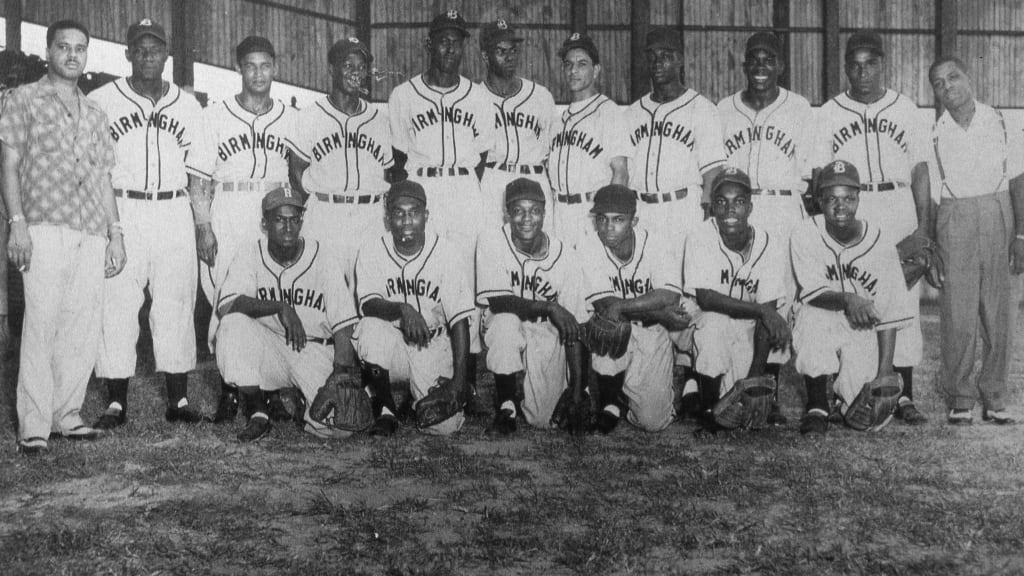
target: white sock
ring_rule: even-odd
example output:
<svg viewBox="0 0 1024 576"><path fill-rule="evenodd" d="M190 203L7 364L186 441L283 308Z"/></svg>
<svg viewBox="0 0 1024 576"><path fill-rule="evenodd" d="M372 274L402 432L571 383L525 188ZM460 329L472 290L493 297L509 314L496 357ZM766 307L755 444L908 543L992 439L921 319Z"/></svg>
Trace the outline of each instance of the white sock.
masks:
<svg viewBox="0 0 1024 576"><path fill-rule="evenodd" d="M515 407L515 403L511 400L507 400L500 405L500 410L509 410L512 412L512 416L515 417L517 416L517 411Z"/></svg>
<svg viewBox="0 0 1024 576"><path fill-rule="evenodd" d="M108 411L115 411L119 412L123 411L123 406L118 402L111 402L108 407Z"/></svg>
<svg viewBox="0 0 1024 576"><path fill-rule="evenodd" d="M620 417L621 413L620 409L617 405L609 404L604 407L602 410L609 413L616 417Z"/></svg>
<svg viewBox="0 0 1024 576"><path fill-rule="evenodd" d="M188 401L187 398L183 398L179 400L177 404L177 408L182 408L188 405Z"/></svg>
<svg viewBox="0 0 1024 576"><path fill-rule="evenodd" d="M382 407L381 416L387 415L394 416L390 409L386 407Z"/></svg>

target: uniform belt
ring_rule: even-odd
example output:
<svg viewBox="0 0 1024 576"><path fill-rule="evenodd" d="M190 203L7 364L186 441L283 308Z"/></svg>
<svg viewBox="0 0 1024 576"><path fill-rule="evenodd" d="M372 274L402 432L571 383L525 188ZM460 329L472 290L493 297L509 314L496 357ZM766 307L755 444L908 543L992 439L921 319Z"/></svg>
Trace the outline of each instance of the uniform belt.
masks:
<svg viewBox="0 0 1024 576"><path fill-rule="evenodd" d="M422 167L416 169L416 175L424 177L433 177L454 176L459 175L464 176L470 174L470 169L463 167Z"/></svg>
<svg viewBox="0 0 1024 576"><path fill-rule="evenodd" d="M305 339L309 342L323 345L334 346L334 338L328 338L308 337Z"/></svg>
<svg viewBox="0 0 1024 576"><path fill-rule="evenodd" d="M281 187L287 186L289 184L282 182L254 181L239 181L235 182L219 182L220 190L227 192L237 191L242 192L250 191L251 192L266 192Z"/></svg>
<svg viewBox="0 0 1024 576"><path fill-rule="evenodd" d="M168 200L179 197L183 197L187 195L187 191L183 189L170 191L165 191L151 192L120 189L114 189L114 193L115 197L124 197L135 200Z"/></svg>
<svg viewBox="0 0 1024 576"><path fill-rule="evenodd" d="M752 189L751 192L754 195L777 196L790 196L794 195L793 191L789 190L771 189Z"/></svg>
<svg viewBox="0 0 1024 576"><path fill-rule="evenodd" d="M640 193L640 199L646 203L652 204L669 202L675 200L681 200L687 197L689 192L687 188L682 188L673 192L657 193Z"/></svg>
<svg viewBox="0 0 1024 576"><path fill-rule="evenodd" d="M315 193L316 198L322 202L338 204L368 204L380 202L381 195L335 195L323 193Z"/></svg>
<svg viewBox="0 0 1024 576"><path fill-rule="evenodd" d="M892 191L907 185L901 182L889 181L891 182L868 182L860 184L860 188L862 191L875 192L881 192Z"/></svg>
<svg viewBox="0 0 1024 576"><path fill-rule="evenodd" d="M636 320L629 322L634 326L642 327L647 328L660 324L656 321L643 321Z"/></svg>
<svg viewBox="0 0 1024 576"><path fill-rule="evenodd" d="M508 172L526 174L544 174L544 167L541 165L515 164L504 163L498 164L494 162L486 163L486 167Z"/></svg>
<svg viewBox="0 0 1024 576"><path fill-rule="evenodd" d="M567 204L577 204L581 203L585 200L588 203L592 201L594 194L592 191L591 193L581 194L557 194L556 197L557 202Z"/></svg>

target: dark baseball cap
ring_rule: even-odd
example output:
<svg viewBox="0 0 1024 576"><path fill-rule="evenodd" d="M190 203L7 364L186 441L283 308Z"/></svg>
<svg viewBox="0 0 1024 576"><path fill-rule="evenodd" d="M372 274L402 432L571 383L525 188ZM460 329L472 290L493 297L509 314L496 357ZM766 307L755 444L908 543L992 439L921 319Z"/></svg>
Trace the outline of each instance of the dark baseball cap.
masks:
<svg viewBox="0 0 1024 576"><path fill-rule="evenodd" d="M362 53L368 62L372 62L373 57L368 46L355 37L351 37L336 41L330 49L327 57L328 63L332 65L342 60L350 54L356 52Z"/></svg>
<svg viewBox="0 0 1024 576"><path fill-rule="evenodd" d="M606 213L635 214L637 207L637 192L623 185L615 184L609 184L599 189L594 196L594 204L590 211L595 214Z"/></svg>
<svg viewBox="0 0 1024 576"><path fill-rule="evenodd" d="M541 185L535 181L525 178L518 178L509 183L505 189L505 204L507 205L519 200L530 200L545 204L546 202Z"/></svg>
<svg viewBox="0 0 1024 576"><path fill-rule="evenodd" d="M882 39L878 33L873 31L859 31L852 34L849 38L846 45L845 56L847 58L851 57L857 50L865 49L870 50L880 56L885 56Z"/></svg>
<svg viewBox="0 0 1024 576"><path fill-rule="evenodd" d="M859 190L860 184L859 173L854 165L844 160L835 160L825 166L819 176L818 189L819 193L827 188L838 186L846 186L855 188Z"/></svg>
<svg viewBox="0 0 1024 576"><path fill-rule="evenodd" d="M590 37L579 33L574 33L564 41L559 51L559 57L564 59L567 53L572 50L578 48L584 50L589 56L595 65L600 63L599 54L596 45Z"/></svg>
<svg viewBox="0 0 1024 576"><path fill-rule="evenodd" d="M240 42L236 48L236 62L240 62L247 55L253 53L266 53L276 60L276 53L272 43L266 38L259 36L248 36Z"/></svg>
<svg viewBox="0 0 1024 576"><path fill-rule="evenodd" d="M466 22L459 11L455 9L450 9L443 13L439 14L432 20L429 30L429 35L432 36L436 33L448 29L452 29L461 33L464 38L470 36Z"/></svg>
<svg viewBox="0 0 1024 576"><path fill-rule="evenodd" d="M523 42L524 38L518 36L515 28L504 19L498 19L497 21L487 23L481 28L480 37L480 48L485 50L497 45L499 43L505 41L516 43Z"/></svg>
<svg viewBox="0 0 1024 576"><path fill-rule="evenodd" d="M388 208L392 207L400 198L407 198L419 201L422 205L426 206L427 202L425 191L423 187L418 183L408 179L392 184L387 194L386 204Z"/></svg>
<svg viewBox="0 0 1024 576"><path fill-rule="evenodd" d="M130 46L143 37L149 35L167 44L167 36L164 28L159 24L149 18L145 18L129 26L127 33L127 39L126 43Z"/></svg>
<svg viewBox="0 0 1024 576"><path fill-rule="evenodd" d="M744 188L748 194L751 190L751 184L749 176L743 171L736 167L728 166L718 173L712 182L711 191L712 195L722 186L727 183L733 183L739 185Z"/></svg>
<svg viewBox="0 0 1024 576"><path fill-rule="evenodd" d="M781 44L779 38L773 33L769 31L759 31L750 36L746 42L745 55L749 55L752 51L763 50L777 57L781 52Z"/></svg>
<svg viewBox="0 0 1024 576"><path fill-rule="evenodd" d="M683 49L681 35L678 29L668 27L660 26L651 29L646 36L646 50L652 50L658 48L673 50L681 53Z"/></svg>
<svg viewBox="0 0 1024 576"><path fill-rule="evenodd" d="M288 185L282 187L278 187L272 190L265 195L262 200L262 211L266 213L282 206L293 206L304 210L304 203L305 199L304 195L300 192L292 190Z"/></svg>

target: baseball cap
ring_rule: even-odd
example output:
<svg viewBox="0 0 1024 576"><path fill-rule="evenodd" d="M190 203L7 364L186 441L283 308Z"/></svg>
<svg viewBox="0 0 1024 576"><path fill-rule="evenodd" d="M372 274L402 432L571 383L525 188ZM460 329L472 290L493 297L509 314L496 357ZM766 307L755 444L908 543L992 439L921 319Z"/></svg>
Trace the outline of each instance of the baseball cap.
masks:
<svg viewBox="0 0 1024 576"><path fill-rule="evenodd" d="M868 49L883 57L885 54L881 37L879 34L873 31L859 31L852 34L847 41L845 53L845 57L848 58L856 51L862 49Z"/></svg>
<svg viewBox="0 0 1024 576"><path fill-rule="evenodd" d="M598 51L596 45L590 37L579 33L574 33L564 41L559 51L559 57L563 59L569 51L577 48L582 49L589 55L594 64L600 64Z"/></svg>
<svg viewBox="0 0 1024 576"><path fill-rule="evenodd" d="M276 60L276 53L272 43L266 38L259 36L248 36L240 42L236 48L236 62L240 62L246 55L253 53L266 53Z"/></svg>
<svg viewBox="0 0 1024 576"><path fill-rule="evenodd" d="M749 37L746 44L745 56L756 50L763 50L777 57L781 52L781 47L779 38L773 33L769 31L759 31Z"/></svg>
<svg viewBox="0 0 1024 576"><path fill-rule="evenodd" d="M518 178L509 183L506 187L505 192L505 204L507 205L519 200L525 199L534 201L544 204L546 201L540 184L535 181L525 178Z"/></svg>
<svg viewBox="0 0 1024 576"><path fill-rule="evenodd" d="M167 36L164 28L159 24L148 18L145 18L129 26L127 33L127 44L132 45L144 36L149 35L167 44Z"/></svg>
<svg viewBox="0 0 1024 576"><path fill-rule="evenodd" d="M278 187L270 191L263 197L261 206L264 213L271 211L282 206L292 206L303 209L305 199L302 193L293 190L287 185L282 187Z"/></svg>
<svg viewBox="0 0 1024 576"><path fill-rule="evenodd" d="M625 186L617 184L610 184L604 186L597 191L594 197L594 205L590 211L595 214L604 213L611 213L632 214L636 212L637 204L637 193L633 190Z"/></svg>
<svg viewBox="0 0 1024 576"><path fill-rule="evenodd" d="M390 209L400 198L407 198L416 200L425 206L427 202L425 191L423 187L418 183L409 179L392 184L388 191L386 204Z"/></svg>
<svg viewBox="0 0 1024 576"><path fill-rule="evenodd" d="M663 48L682 52L682 40L680 32L675 28L659 26L651 29L646 36L646 45L645 49L650 50L657 48Z"/></svg>
<svg viewBox="0 0 1024 576"><path fill-rule="evenodd" d="M480 35L480 47L485 50L498 44L503 41L508 41L516 43L525 41L522 37L517 36L515 28L504 19L498 19L497 21L487 23L482 27Z"/></svg>
<svg viewBox="0 0 1024 576"><path fill-rule="evenodd" d="M429 35L432 36L436 33L448 29L452 29L461 33L463 37L469 37L469 33L466 22L458 10L454 9L449 9L448 11L437 15L432 21L429 28Z"/></svg>
<svg viewBox="0 0 1024 576"><path fill-rule="evenodd" d="M735 167L729 166L717 174L712 183L711 192L713 194L722 186L727 183L733 183L741 186L749 193L751 190L751 184L749 176L743 171Z"/></svg>
<svg viewBox="0 0 1024 576"><path fill-rule="evenodd" d="M847 186L859 189L860 185L859 173L854 165L843 160L835 160L825 166L819 176L819 181L818 188L819 192L827 188L837 186Z"/></svg>
<svg viewBox="0 0 1024 576"><path fill-rule="evenodd" d="M359 52L363 54L368 63L373 61L373 57L368 46L355 37L350 37L335 42L330 49L327 57L328 63L332 65L354 52Z"/></svg>

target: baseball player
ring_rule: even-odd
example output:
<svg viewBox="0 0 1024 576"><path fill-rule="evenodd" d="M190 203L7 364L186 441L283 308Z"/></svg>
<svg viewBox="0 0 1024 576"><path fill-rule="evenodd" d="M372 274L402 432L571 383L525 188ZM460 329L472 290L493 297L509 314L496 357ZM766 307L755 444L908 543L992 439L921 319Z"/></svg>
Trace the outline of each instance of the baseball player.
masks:
<svg viewBox="0 0 1024 576"><path fill-rule="evenodd" d="M108 114L108 130L115 143L116 161L110 175L125 235L126 250L132 255L123 273L105 281L101 344L95 374L106 383L109 407L93 426L99 429L112 429L126 423L128 383L136 368L136 345L139 335L138 315L147 285L153 301L149 316L157 372L165 372L168 404L165 416L171 422L198 423L203 417L188 405L187 392L188 372L196 366L196 347L193 316L196 294L197 265L192 200L201 204L204 185L200 183L190 155L197 140L201 138L201 107L194 97L161 78L168 55L168 38L162 25L146 18L128 28L126 58L131 64L131 75L99 88L89 96ZM201 209L195 215L201 221Z"/></svg>
<svg viewBox="0 0 1024 576"><path fill-rule="evenodd" d="M588 209L598 188L610 183L625 185L629 181L627 159L630 152L629 143L624 137L624 117L615 102L597 91L597 84L602 71L598 49L592 39L574 32L563 44L559 52L563 72L570 91L571 101L556 125L551 141L548 162L548 175L555 201L554 210L555 234L574 247L582 246L584 238L593 235L593 219Z"/></svg>
<svg viewBox="0 0 1024 576"><path fill-rule="evenodd" d="M466 268L460 250L444 238L428 231L427 193L417 181L404 180L390 186L386 203L387 233L365 244L358 253L356 264L356 292L361 318L353 338L362 366L362 379L373 392L374 423L369 434L390 436L397 431L396 408L391 389L391 380L408 381L413 401L421 400L441 377L450 378L461 398L468 396L469 320L474 311L471 272ZM464 414L460 412L424 431L431 434L446 435L458 432L464 421Z"/></svg>
<svg viewBox="0 0 1024 576"><path fill-rule="evenodd" d="M505 208L505 189L510 182L519 178L527 178L538 182L544 192L547 207L552 206L553 202L544 163L547 157L552 130L558 116L553 97L546 88L517 75L519 52L523 39L514 27L503 19L483 25L480 34L480 46L487 70L487 76L481 85L492 106L495 133L493 147L489 150L481 185L488 212L488 228L502 225ZM545 210L545 229L552 229L551 210Z"/></svg>
<svg viewBox="0 0 1024 576"><path fill-rule="evenodd" d="M836 160L826 165L820 176L818 199L823 213L801 222L793 231L791 239L791 256L799 288L798 299L803 304L797 311L793 335L797 371L803 376L807 389L807 411L800 423L800 433L825 434L828 426L827 382L830 375L835 377L834 387L844 413L866 383L877 377L892 373L896 330L912 319L903 301L909 298L895 246L869 221L857 218L861 184L857 168L845 160Z"/></svg>
<svg viewBox="0 0 1024 576"><path fill-rule="evenodd" d="M203 114L205 134L196 162L205 176L213 180L204 205L197 213L196 234L202 287L210 303L219 302L218 289L237 250L260 236L260 203L266 193L289 183L288 160L289 139L294 132L296 110L271 97L270 93L276 72L276 52L271 42L263 37L249 36L236 46L236 61L242 82L241 92L234 97L210 106ZM238 398L235 389L223 384L214 423L232 422L237 414ZM291 417L277 392L267 394L273 420L285 420ZM217 332L218 315L211 316L210 333L211 342Z"/></svg>
<svg viewBox="0 0 1024 576"><path fill-rule="evenodd" d="M646 55L652 91L631 105L626 114L626 133L632 152L629 158L630 187L638 191L642 202L640 212L647 229L681 247L684 236L705 220L702 205L709 201L711 183L724 164L725 156L722 146L722 130L717 109L710 101L682 83L682 41L678 30L665 27L651 29L646 38Z"/></svg>
<svg viewBox="0 0 1024 576"><path fill-rule="evenodd" d="M860 216L880 229L888 237L886 241L894 244L912 233L929 237L930 188L927 161L928 153L927 128L919 118L917 105L909 98L883 86L885 56L881 37L875 32L855 32L848 40L845 52L845 70L850 89L826 102L818 112L818 140L813 155L818 156L813 165L822 166L834 159L842 159L855 165L861 178ZM923 422L925 418L912 403L913 367L922 359L922 342L919 318L919 287L911 300L907 300L915 319L900 332L897 339L895 365L904 383L904 391L896 415L910 425Z"/></svg>
<svg viewBox="0 0 1024 576"><path fill-rule="evenodd" d="M293 179L308 197L306 236L316 238L337 253L343 255L346 273L351 276L356 250L364 238L377 236L384 232L382 198L388 187L384 172L393 166L392 145L387 117L380 109L369 105L362 97L368 93L366 86L373 60L367 45L355 38L341 39L332 46L327 55L332 81L331 92L299 112L290 163Z"/></svg>
<svg viewBox="0 0 1024 576"><path fill-rule="evenodd" d="M304 197L286 186L269 191L261 200L265 237L239 247L221 284L217 312L221 318L216 339L217 362L224 379L239 390L248 423L238 435L239 441L255 441L271 430L263 392L294 386L301 390L308 407L332 371L354 373L356 364L350 337L357 320L352 294L341 268L341 260L327 253L321 243L302 237ZM321 439L348 435L313 420L305 413L305 430Z"/></svg>
<svg viewBox="0 0 1024 576"><path fill-rule="evenodd" d="M531 426L549 428L553 409L571 377L580 378L582 348L578 341L579 333L578 318L585 316L577 284L579 270L574 251L560 240L544 232L546 200L543 185L531 179L519 178L507 184L505 195L509 222L501 227L482 233L477 249L477 304L486 308L483 324L488 366L495 376L497 413L488 433L506 435L515 431L518 409L516 399L516 376L524 371L522 414Z"/></svg>
<svg viewBox="0 0 1024 576"><path fill-rule="evenodd" d="M764 375L771 349L788 350L791 335L788 322L780 311L787 295L783 279L788 262L788 238L748 223L754 210L750 179L742 170L729 166L719 173L712 185L711 206L712 219L693 230L687 239L683 261L684 295L695 299L700 309L694 316L695 329L693 334L696 377L702 404L705 408L704 428L715 429L710 413L720 396L731 389L737 379Z"/></svg>
<svg viewBox="0 0 1024 576"><path fill-rule="evenodd" d="M622 185L612 184L600 188L595 194L592 210L597 237L588 240L579 249L582 268L582 287L588 313L599 313L613 321L624 320L633 324L627 352L619 359L593 354L592 366L597 375L599 412L597 418L597 429L604 434L611 432L628 410L628 421L646 431L661 431L674 419L672 381L673 347L668 330L682 330L690 321L676 312L681 292L681 263L672 251L664 250L665 243L647 230L638 227L636 192Z"/></svg>

